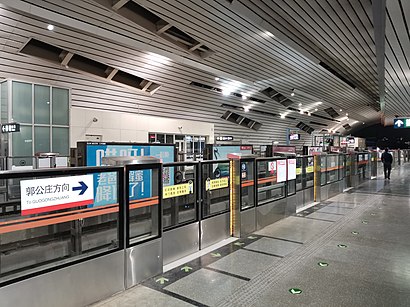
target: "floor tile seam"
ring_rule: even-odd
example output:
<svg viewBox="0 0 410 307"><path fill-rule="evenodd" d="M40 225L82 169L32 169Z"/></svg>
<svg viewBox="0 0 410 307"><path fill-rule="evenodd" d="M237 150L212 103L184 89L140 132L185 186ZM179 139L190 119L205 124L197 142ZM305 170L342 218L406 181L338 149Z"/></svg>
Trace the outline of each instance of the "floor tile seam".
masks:
<svg viewBox="0 0 410 307"><path fill-rule="evenodd" d="M318 213L329 214L341 216L345 216L345 214L337 213L326 212L324 211L320 211L321 209L318 210L313 212L314 213ZM324 208L326 208L325 206Z"/></svg>
<svg viewBox="0 0 410 307"><path fill-rule="evenodd" d="M245 276L240 275L231 273L227 271L225 271L221 269L217 269L212 267L206 266L205 266L201 269L204 269L217 273L226 275L230 277L240 279L246 281L250 281L250 278Z"/></svg>
<svg viewBox="0 0 410 307"><path fill-rule="evenodd" d="M303 216L305 217L301 217L303 218L311 220L323 221L326 222L335 223L337 220L336 221L323 219L317 218L307 216Z"/></svg>
<svg viewBox="0 0 410 307"><path fill-rule="evenodd" d="M261 237L265 237L265 238L278 240L282 241L287 242L298 244L304 244L304 242L301 242L288 239L284 238L276 237L265 235L260 235Z"/></svg>
<svg viewBox="0 0 410 307"><path fill-rule="evenodd" d="M253 278L247 285L246 287L240 287L233 293L222 300L218 306L236 306L240 305L245 306L251 306L256 300L257 296L260 291L266 290L276 284L286 276L291 271L295 270L300 261L312 255L317 251L318 247L322 246L329 241L348 223L380 199L374 194L367 202L354 210L343 218L333 224L330 230L325 235L305 244L290 254L289 257L286 257L278 264L273 265Z"/></svg>

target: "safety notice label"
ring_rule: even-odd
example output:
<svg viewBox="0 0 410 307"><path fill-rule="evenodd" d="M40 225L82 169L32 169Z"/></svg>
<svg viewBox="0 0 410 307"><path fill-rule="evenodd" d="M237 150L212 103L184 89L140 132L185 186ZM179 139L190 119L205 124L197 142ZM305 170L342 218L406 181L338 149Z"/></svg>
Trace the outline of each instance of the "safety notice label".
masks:
<svg viewBox="0 0 410 307"><path fill-rule="evenodd" d="M193 181L190 180L188 183L181 184L163 187L163 199L164 199L181 196L188 195L194 192L194 188Z"/></svg>
<svg viewBox="0 0 410 307"><path fill-rule="evenodd" d="M206 190L214 190L228 187L229 185L229 178L227 177L222 177L224 178L214 179L212 181L209 177L206 181Z"/></svg>

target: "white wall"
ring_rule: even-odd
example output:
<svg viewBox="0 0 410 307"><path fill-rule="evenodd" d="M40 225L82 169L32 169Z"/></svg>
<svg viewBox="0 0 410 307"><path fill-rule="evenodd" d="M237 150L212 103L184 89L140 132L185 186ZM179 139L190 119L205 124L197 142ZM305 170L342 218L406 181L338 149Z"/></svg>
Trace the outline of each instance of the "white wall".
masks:
<svg viewBox="0 0 410 307"><path fill-rule="evenodd" d="M76 147L76 142L86 140L86 135L102 135L102 141L107 142L111 141L124 142L148 142L148 132L159 132L173 134L187 134L208 136L210 144L214 142L214 124L202 122L178 119L173 119L143 115L110 111L106 111L89 109L76 107L71 107L71 114L70 141L70 147ZM96 123L92 120L96 118Z"/></svg>

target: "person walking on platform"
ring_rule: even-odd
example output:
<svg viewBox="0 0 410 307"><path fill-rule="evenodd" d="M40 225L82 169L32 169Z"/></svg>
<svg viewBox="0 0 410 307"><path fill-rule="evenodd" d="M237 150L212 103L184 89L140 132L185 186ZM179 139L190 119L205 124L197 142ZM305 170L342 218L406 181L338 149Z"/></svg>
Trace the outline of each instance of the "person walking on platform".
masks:
<svg viewBox="0 0 410 307"><path fill-rule="evenodd" d="M384 171L385 179L390 179L391 170L393 161L393 158L391 154L389 153L388 148L385 148L385 152L382 154L381 159L382 162L384 166Z"/></svg>

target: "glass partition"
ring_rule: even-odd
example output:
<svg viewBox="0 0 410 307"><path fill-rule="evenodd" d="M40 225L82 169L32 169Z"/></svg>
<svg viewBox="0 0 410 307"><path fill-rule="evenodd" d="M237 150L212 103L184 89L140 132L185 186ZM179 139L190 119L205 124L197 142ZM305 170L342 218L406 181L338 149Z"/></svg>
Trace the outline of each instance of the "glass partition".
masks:
<svg viewBox="0 0 410 307"><path fill-rule="evenodd" d="M297 157L296 160L296 181L295 179L296 185L296 191L300 191L303 189L305 173L305 168L302 167L303 159L308 158L306 157Z"/></svg>
<svg viewBox="0 0 410 307"><path fill-rule="evenodd" d="M286 184L287 190L287 196L295 195L296 191L296 173L297 161L296 157L289 157L287 160L287 180Z"/></svg>
<svg viewBox="0 0 410 307"><path fill-rule="evenodd" d="M285 193L286 187L285 183L286 181L286 160L284 159L277 160L265 159L257 159L257 205L259 206L264 205L285 197ZM283 169L283 163L285 166Z"/></svg>
<svg viewBox="0 0 410 307"><path fill-rule="evenodd" d="M241 210L244 210L255 207L255 188L254 184L255 178L255 174L254 170L255 166L255 160L241 160Z"/></svg>
<svg viewBox="0 0 410 307"><path fill-rule="evenodd" d="M201 162L201 181L202 203L202 210L201 214L202 218L205 218L222 213L229 212L230 200L229 175L230 173L230 164L228 160L221 160L217 161L207 161Z"/></svg>
<svg viewBox="0 0 410 307"><path fill-rule="evenodd" d="M320 156L320 182L321 186L322 186L326 185L327 179L326 180L327 164L327 159L325 155L321 155L323 156Z"/></svg>
<svg viewBox="0 0 410 307"><path fill-rule="evenodd" d="M339 154L338 159L339 157L339 180L341 180L344 178L345 172L345 168L346 162L345 157L347 156L343 154Z"/></svg>
<svg viewBox="0 0 410 307"><path fill-rule="evenodd" d="M335 182L339 180L339 162L338 155L329 155L325 157L327 161L326 163L327 167L326 178L326 183L331 183Z"/></svg>
<svg viewBox="0 0 410 307"><path fill-rule="evenodd" d="M306 158L305 156L303 162L304 160L303 166L305 170L306 175L306 179L304 188L314 187L314 157L312 156L307 156Z"/></svg>
<svg viewBox="0 0 410 307"><path fill-rule="evenodd" d="M368 172L369 166L368 168L369 160L369 154L367 153L358 153L357 156L357 175L364 178L368 177Z"/></svg>
<svg viewBox="0 0 410 307"><path fill-rule="evenodd" d="M110 252L119 250L123 248L123 177L123 168L111 167L91 168L38 171L22 172L4 172L0 174L0 232L1 236L0 247L0 284L1 284L46 270L51 270L76 261L83 260Z"/></svg>
<svg viewBox="0 0 410 307"><path fill-rule="evenodd" d="M163 229L168 230L198 220L197 207L197 200L198 168L198 163L186 162L188 163L180 163L164 164L163 169Z"/></svg>
<svg viewBox="0 0 410 307"><path fill-rule="evenodd" d="M129 192L126 194L127 214L127 247L135 244L160 237L161 233L161 225L160 212L161 214L160 202L162 191L162 187L161 168L159 163L155 164L130 165L126 165L126 188Z"/></svg>

